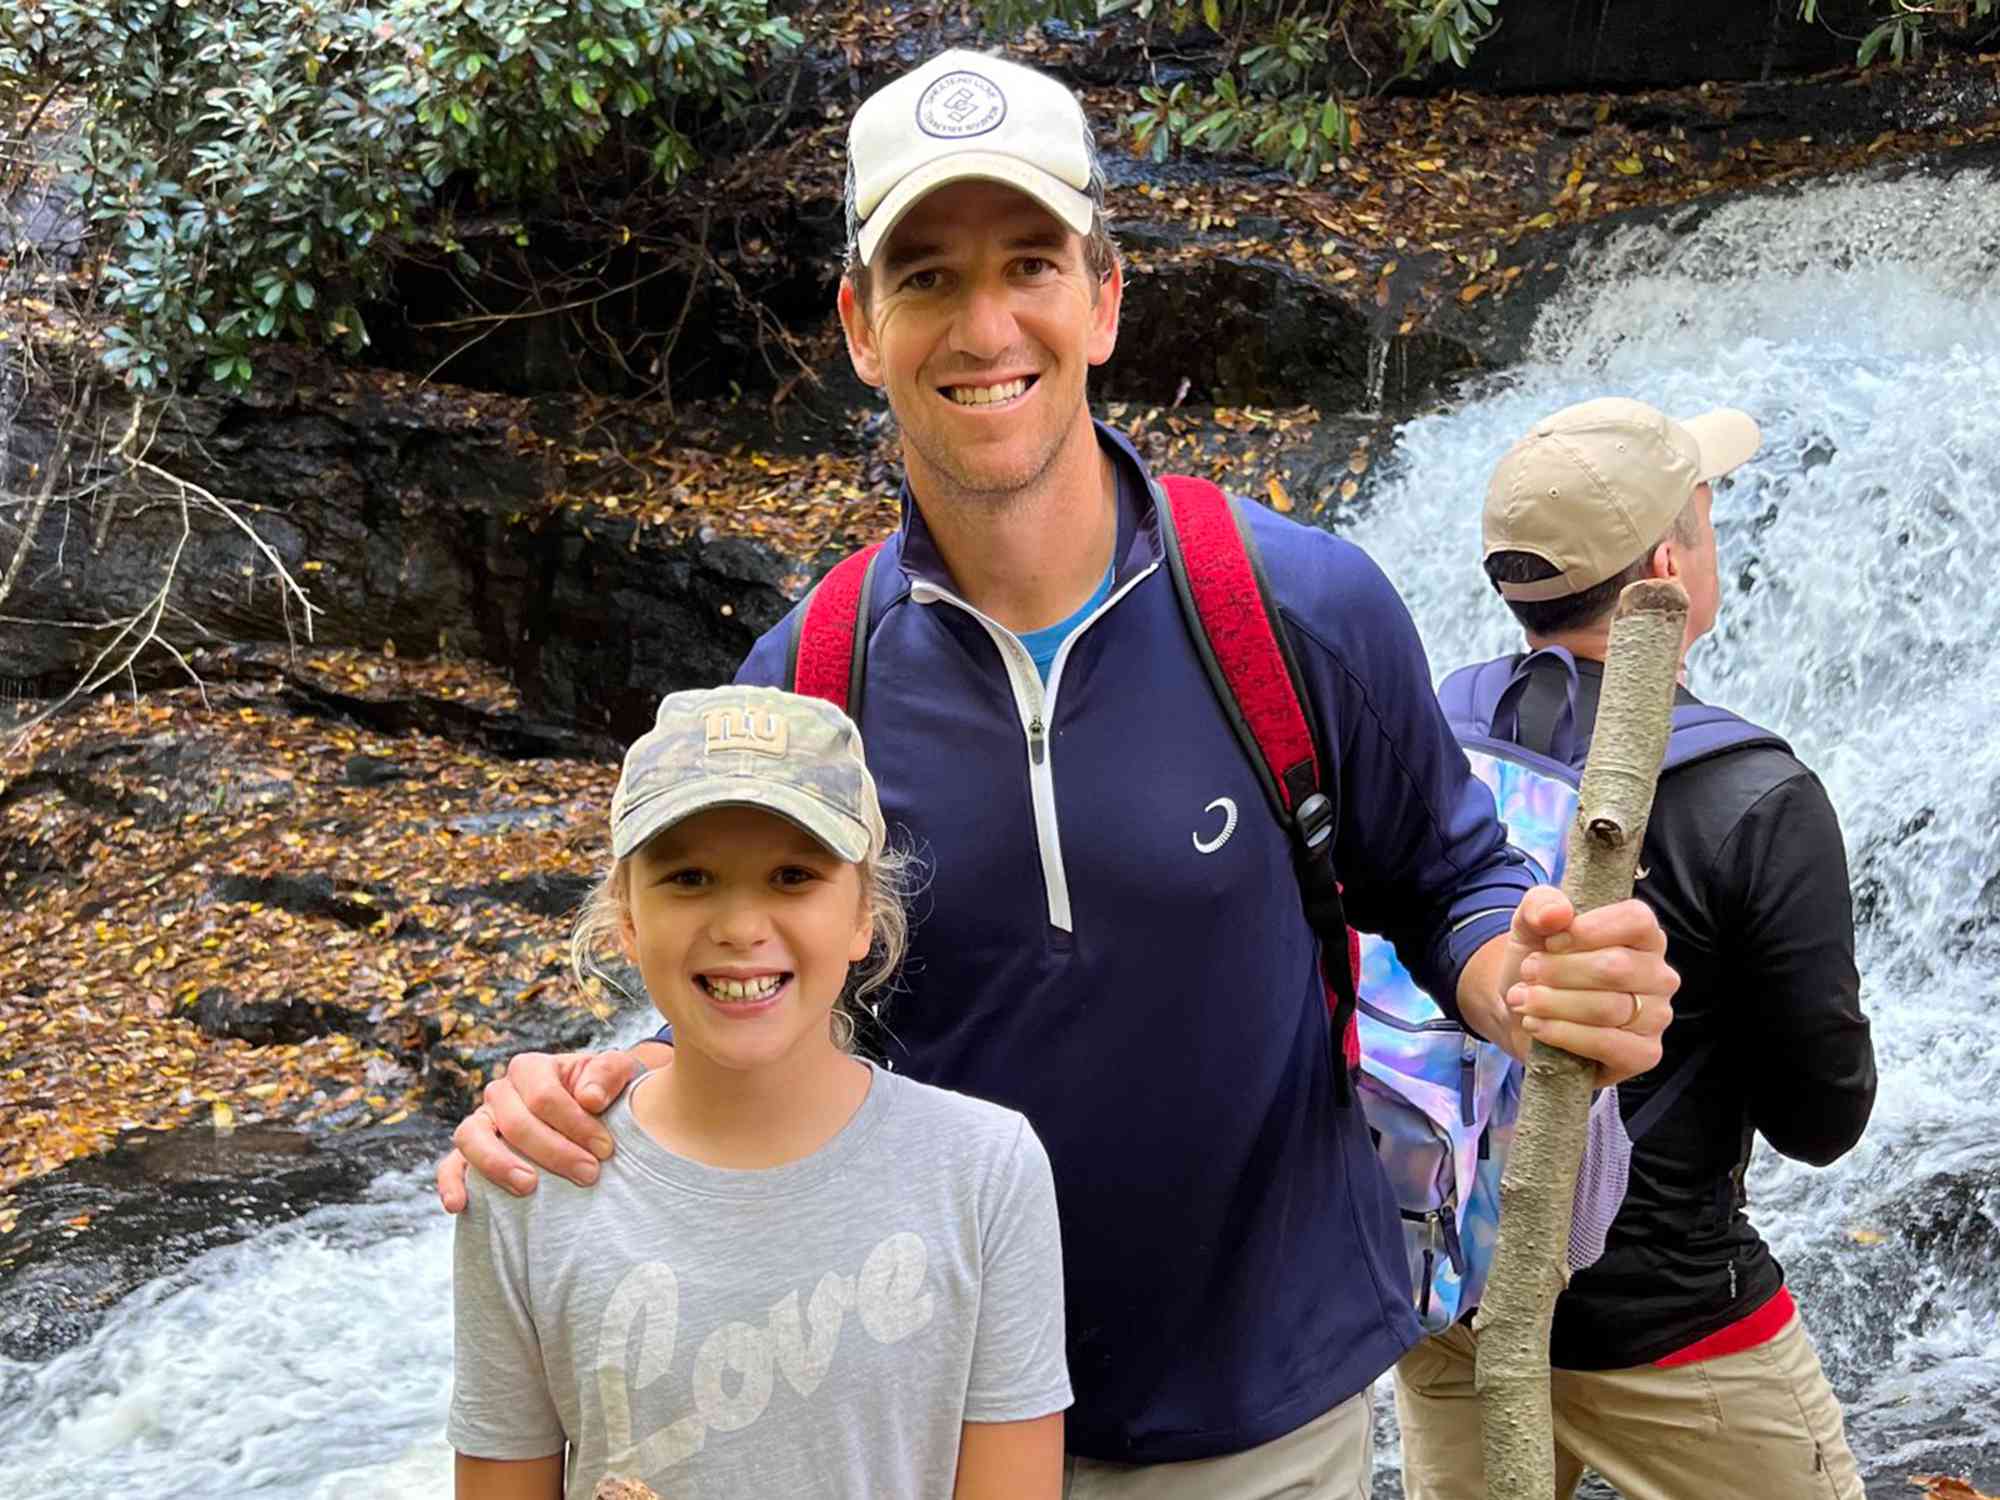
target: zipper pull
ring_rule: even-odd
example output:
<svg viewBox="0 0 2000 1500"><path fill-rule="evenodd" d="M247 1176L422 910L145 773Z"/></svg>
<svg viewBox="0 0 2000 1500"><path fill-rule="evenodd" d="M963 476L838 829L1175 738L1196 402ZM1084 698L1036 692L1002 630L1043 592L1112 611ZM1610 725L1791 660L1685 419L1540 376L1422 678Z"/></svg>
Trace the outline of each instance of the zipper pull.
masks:
<svg viewBox="0 0 2000 1500"><path fill-rule="evenodd" d="M1042 719L1038 714L1032 721L1029 727L1031 762L1038 766L1044 763L1045 755L1045 727Z"/></svg>

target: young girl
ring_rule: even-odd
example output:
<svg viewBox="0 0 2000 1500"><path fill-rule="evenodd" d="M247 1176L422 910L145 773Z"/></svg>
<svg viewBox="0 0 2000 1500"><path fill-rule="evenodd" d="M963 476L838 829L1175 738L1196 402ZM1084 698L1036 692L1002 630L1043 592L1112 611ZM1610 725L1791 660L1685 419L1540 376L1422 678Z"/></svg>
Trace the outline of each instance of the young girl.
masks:
<svg viewBox="0 0 2000 1500"><path fill-rule="evenodd" d="M1062 1412L1072 1400L1064 1360L1061 1266L1051 1174L1041 1146L1019 1114L905 1079L848 1055L853 1002L890 978L905 944L898 871L854 725L831 705L768 688L673 693L626 757L612 806L612 869L578 924L578 970L604 938L614 939L675 1031L673 1064L640 1077L603 1117L617 1145L594 1189L549 1177L525 1200L477 1182L455 1246L456 1376L449 1423L460 1500L583 1500L604 1476L642 1480L669 1500L775 1500L779 1497L1054 1500L1062 1486Z"/></svg>

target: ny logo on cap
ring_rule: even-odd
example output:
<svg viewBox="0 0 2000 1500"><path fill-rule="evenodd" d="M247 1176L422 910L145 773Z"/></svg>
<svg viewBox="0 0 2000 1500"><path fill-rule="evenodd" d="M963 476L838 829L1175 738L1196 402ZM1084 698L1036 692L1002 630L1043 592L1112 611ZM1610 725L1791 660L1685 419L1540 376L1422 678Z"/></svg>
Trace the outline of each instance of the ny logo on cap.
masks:
<svg viewBox="0 0 2000 1500"><path fill-rule="evenodd" d="M704 717L707 754L729 751L748 751L781 758L787 750L787 726L783 717L774 710L757 710L742 706L711 709Z"/></svg>

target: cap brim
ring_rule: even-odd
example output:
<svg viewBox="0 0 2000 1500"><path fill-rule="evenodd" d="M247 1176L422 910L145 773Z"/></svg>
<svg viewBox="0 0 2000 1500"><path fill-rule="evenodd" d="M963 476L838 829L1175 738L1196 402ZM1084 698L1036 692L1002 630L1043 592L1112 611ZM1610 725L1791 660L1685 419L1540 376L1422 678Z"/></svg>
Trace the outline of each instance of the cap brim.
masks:
<svg viewBox="0 0 2000 1500"><path fill-rule="evenodd" d="M613 857L623 860L666 829L697 814L724 807L753 807L786 818L847 863L860 863L869 851L872 835L864 823L804 790L755 777L713 776L690 781L633 809L613 829Z"/></svg>
<svg viewBox="0 0 2000 1500"><path fill-rule="evenodd" d="M1701 481L1706 482L1720 478L1746 463L1760 448L1762 440L1759 425L1745 412L1729 408L1720 408L1679 422L1695 440L1699 450Z"/></svg>
<svg viewBox="0 0 2000 1500"><path fill-rule="evenodd" d="M1013 156L990 152L964 151L939 158L909 173L886 194L858 231L857 247L863 264L871 264L882 241L908 211L924 196L950 183L967 180L991 181L1016 189L1043 205L1077 235L1089 234L1096 208L1090 196L1042 169Z"/></svg>

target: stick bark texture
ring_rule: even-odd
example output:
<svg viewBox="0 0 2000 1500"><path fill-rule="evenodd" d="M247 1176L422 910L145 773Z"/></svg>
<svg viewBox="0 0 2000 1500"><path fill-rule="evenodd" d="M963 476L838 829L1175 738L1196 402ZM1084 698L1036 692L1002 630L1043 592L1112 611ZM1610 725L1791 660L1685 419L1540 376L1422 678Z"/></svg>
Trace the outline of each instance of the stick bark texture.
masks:
<svg viewBox="0 0 2000 1500"><path fill-rule="evenodd" d="M1554 1449L1550 1388L1549 1335L1555 1301L1567 1279L1565 1255L1595 1070L1589 1061L1536 1041L1527 1064L1521 1111L1503 1177L1496 1259L1479 1308L1475 1383L1481 1399L1487 1500L1548 1500L1554 1493ZM1611 627L1601 698L1568 845L1562 888L1579 913L1628 898L1670 731L1673 696L1688 603L1677 584L1644 579L1624 589Z"/></svg>

